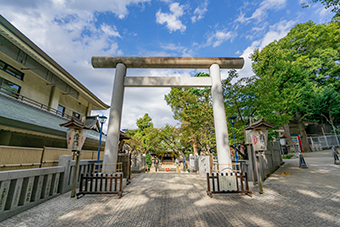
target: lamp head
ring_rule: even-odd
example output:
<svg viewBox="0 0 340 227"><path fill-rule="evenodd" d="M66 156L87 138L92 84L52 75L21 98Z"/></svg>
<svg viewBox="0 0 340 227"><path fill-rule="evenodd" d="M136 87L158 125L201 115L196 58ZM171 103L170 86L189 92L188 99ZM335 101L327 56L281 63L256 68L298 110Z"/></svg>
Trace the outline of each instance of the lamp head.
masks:
<svg viewBox="0 0 340 227"><path fill-rule="evenodd" d="M106 116L102 115L103 116L98 116L99 120L100 123L103 124L106 122L107 118Z"/></svg>
<svg viewBox="0 0 340 227"><path fill-rule="evenodd" d="M235 124L236 122L236 118L238 117L234 116L232 116L227 119L229 119L231 124Z"/></svg>

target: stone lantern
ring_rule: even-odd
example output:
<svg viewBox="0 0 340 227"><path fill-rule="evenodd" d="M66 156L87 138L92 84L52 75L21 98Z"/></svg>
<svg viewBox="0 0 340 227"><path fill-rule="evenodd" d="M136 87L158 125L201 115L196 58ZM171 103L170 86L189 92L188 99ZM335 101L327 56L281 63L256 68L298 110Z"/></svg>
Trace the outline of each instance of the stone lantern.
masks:
<svg viewBox="0 0 340 227"><path fill-rule="evenodd" d="M251 138L246 138L246 141L247 140L251 139L251 143L253 148L249 154L251 155L249 157L250 159L253 171L253 180L254 178L254 173L256 173L259 186L259 193L263 193L261 170L262 170L261 163L259 160L262 156L264 151L267 150L268 131L267 130L268 128L272 128L275 126L264 121L263 117L262 119L256 122L255 122L244 128L246 130L250 132L245 134ZM254 165L255 167L255 172L254 169Z"/></svg>
<svg viewBox="0 0 340 227"><path fill-rule="evenodd" d="M71 120L65 123L59 125L62 127L66 127L68 128L67 133L67 145L68 149L72 151L76 157L75 172L74 170L72 189L71 193L71 197L75 197L76 191L76 185L79 167L80 154L81 150L86 138L86 133L87 135L86 129L90 129L88 127L81 122L76 120L77 119L72 118Z"/></svg>
<svg viewBox="0 0 340 227"><path fill-rule="evenodd" d="M280 144L282 149L282 154L286 154L284 155L288 154L288 148L287 150L286 140L287 136L285 134L281 134L279 137Z"/></svg>

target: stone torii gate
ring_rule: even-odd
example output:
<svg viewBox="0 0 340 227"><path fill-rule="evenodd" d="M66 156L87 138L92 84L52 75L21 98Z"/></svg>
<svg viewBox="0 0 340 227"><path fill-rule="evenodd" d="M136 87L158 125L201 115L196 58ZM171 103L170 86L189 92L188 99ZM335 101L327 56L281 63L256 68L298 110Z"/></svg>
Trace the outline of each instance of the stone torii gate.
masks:
<svg viewBox="0 0 340 227"><path fill-rule="evenodd" d="M211 87L212 95L214 120L218 161L221 164L231 164L231 157L229 143L228 133L221 82L220 69L241 69L244 64L244 58L227 58L205 57L92 57L92 66L95 68L116 68L111 104L109 122L103 162L107 169L115 172L118 155L118 150L122 109L125 87ZM127 68L177 68L196 69L209 68L210 77L126 77Z"/></svg>

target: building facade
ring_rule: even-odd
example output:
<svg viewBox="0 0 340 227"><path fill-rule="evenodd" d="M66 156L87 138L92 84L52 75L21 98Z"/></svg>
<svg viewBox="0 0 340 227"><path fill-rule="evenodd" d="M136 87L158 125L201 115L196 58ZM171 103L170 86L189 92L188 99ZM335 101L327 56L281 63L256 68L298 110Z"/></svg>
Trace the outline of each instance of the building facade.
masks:
<svg viewBox="0 0 340 227"><path fill-rule="evenodd" d="M58 126L74 117L86 123L86 117L91 115L91 110L105 110L110 107L104 103L49 56L4 18L0 14L0 145L11 146L42 147L42 146L61 147L66 147L66 129ZM98 124L91 124L96 130L89 130L84 149L95 149L98 145L99 134L98 131ZM103 147L105 143L105 138L103 138Z"/></svg>

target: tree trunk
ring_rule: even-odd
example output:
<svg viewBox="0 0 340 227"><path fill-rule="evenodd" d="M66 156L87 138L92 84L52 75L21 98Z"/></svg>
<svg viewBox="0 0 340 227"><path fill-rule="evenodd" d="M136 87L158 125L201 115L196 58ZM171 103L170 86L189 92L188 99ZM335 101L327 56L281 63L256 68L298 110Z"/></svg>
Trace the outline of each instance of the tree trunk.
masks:
<svg viewBox="0 0 340 227"><path fill-rule="evenodd" d="M336 129L334 125L333 118L331 114L329 114L329 119L326 115L322 114L320 115L323 116L329 124L330 124L336 134Z"/></svg>
<svg viewBox="0 0 340 227"><path fill-rule="evenodd" d="M283 127L285 136L287 137L286 140L286 141L288 145L292 144L291 135L290 131L289 124L284 124Z"/></svg>
<svg viewBox="0 0 340 227"><path fill-rule="evenodd" d="M305 132L305 127L302 121L302 118L300 114L298 113L296 113L296 117L298 122L298 128L301 141L302 145L302 148L304 152L309 152L311 151L308 144L306 130Z"/></svg>
<svg viewBox="0 0 340 227"><path fill-rule="evenodd" d="M194 154L198 154L198 148L197 141L196 137L193 137L192 142L193 140L193 146Z"/></svg>
<svg viewBox="0 0 340 227"><path fill-rule="evenodd" d="M332 128L333 128L334 133L337 143L338 147L339 146L339 142L337 132L336 134L336 129L334 123L333 118L331 114L329 114L329 119L323 114L320 115L324 117L325 117L326 121L330 123Z"/></svg>

